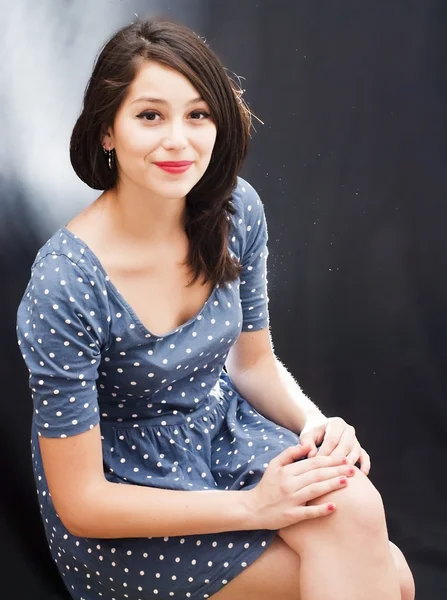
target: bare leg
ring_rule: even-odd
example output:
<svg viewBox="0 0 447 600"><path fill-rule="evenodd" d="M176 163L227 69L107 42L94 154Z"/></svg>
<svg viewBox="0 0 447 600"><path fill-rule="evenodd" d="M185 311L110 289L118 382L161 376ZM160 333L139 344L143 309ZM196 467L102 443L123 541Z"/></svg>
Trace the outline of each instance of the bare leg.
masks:
<svg viewBox="0 0 447 600"><path fill-rule="evenodd" d="M297 554L278 537L261 557L234 579L224 586L219 592L212 596L212 600L301 600L300 591L300 562ZM402 553L395 545L390 542L391 553L398 569L401 592L401 600L414 600L415 595L413 579L410 570ZM319 571L314 577L319 576Z"/></svg>
<svg viewBox="0 0 447 600"><path fill-rule="evenodd" d="M325 495L311 502L315 504L332 501L338 506L336 512L330 516L302 522L279 531L280 536L300 557L301 563L300 580L302 600L396 600L401 600L398 572L390 550L382 501L379 494L372 484L361 472L357 471L354 477L350 478L347 488Z"/></svg>
<svg viewBox="0 0 447 600"><path fill-rule="evenodd" d="M401 600L414 600L415 596L415 586L413 576L406 560L401 550L394 544L390 541L390 547L391 553L398 571L401 593Z"/></svg>
<svg viewBox="0 0 447 600"><path fill-rule="evenodd" d="M346 489L336 491L318 499L315 503L333 501L337 504L337 511L333 515L300 523L280 531L279 536L259 559L213 596L213 600L327 600L414 600L415 593L413 577L404 556L397 546L388 541L382 501L378 493L367 478L357 471Z"/></svg>
<svg viewBox="0 0 447 600"><path fill-rule="evenodd" d="M238 576L223 587L219 592L212 596L212 600L301 600L300 591L300 561L298 555L278 537L260 558L251 565ZM390 542L391 553L399 573L399 578L401 593L401 600L414 600L414 585L411 572L401 551L395 545ZM320 570L315 574L315 578L319 577Z"/></svg>
<svg viewBox="0 0 447 600"><path fill-rule="evenodd" d="M287 544L277 537L266 551L253 563L234 579L227 584L218 592L212 596L209 600L300 600L300 585L299 580L300 568L300 561L298 556Z"/></svg>

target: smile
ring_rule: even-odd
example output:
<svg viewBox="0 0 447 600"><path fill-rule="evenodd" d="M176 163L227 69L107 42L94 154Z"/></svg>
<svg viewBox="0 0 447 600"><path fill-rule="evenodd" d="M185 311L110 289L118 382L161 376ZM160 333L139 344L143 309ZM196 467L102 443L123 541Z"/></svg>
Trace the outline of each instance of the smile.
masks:
<svg viewBox="0 0 447 600"><path fill-rule="evenodd" d="M165 162L159 162L153 163L157 166L167 172L174 174L179 174L184 172L188 170L193 163L190 161L167 161Z"/></svg>

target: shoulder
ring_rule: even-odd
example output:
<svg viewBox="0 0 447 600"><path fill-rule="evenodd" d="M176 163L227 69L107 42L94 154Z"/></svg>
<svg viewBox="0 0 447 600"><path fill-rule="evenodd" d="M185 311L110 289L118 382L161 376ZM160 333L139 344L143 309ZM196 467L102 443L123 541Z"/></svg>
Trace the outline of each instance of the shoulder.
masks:
<svg viewBox="0 0 447 600"><path fill-rule="evenodd" d="M63 286L74 280L81 284L81 279L92 286L105 284L105 278L99 266L95 263L83 242L67 229L63 228L56 231L53 235L38 251L31 267L31 276L35 279L37 275L41 280L46 279L48 283L58 283Z"/></svg>
<svg viewBox="0 0 447 600"><path fill-rule="evenodd" d="M101 270L91 257L82 243L77 241L74 235L64 229L60 229L39 249L31 267L31 275L19 308L19 312L25 308L28 312L31 306L36 305L41 308L58 310L69 318L70 313L77 313L87 314L101 320L109 311L105 277Z"/></svg>
<svg viewBox="0 0 447 600"><path fill-rule="evenodd" d="M255 188L248 182L239 176L237 184L232 196L232 202L235 213L232 218L233 222L233 229L230 239L230 246L233 252L240 258L256 243L260 246L267 244L268 234L264 207L259 195Z"/></svg>
<svg viewBox="0 0 447 600"><path fill-rule="evenodd" d="M32 270L42 261L49 262L49 260L57 260L52 256L63 257L76 264L81 263L83 258L86 263L84 256L85 254L85 245L70 231L63 227L58 230L40 247L32 264Z"/></svg>
<svg viewBox="0 0 447 600"><path fill-rule="evenodd" d="M237 179L237 184L232 195L232 203L238 217L243 219L243 221L252 221L264 213L264 209L263 204L259 195L255 188L247 181L239 176Z"/></svg>

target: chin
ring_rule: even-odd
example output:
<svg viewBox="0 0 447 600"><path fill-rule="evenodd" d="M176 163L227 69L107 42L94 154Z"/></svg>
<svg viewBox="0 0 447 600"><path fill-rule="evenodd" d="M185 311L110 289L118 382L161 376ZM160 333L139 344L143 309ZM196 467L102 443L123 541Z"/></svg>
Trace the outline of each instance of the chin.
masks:
<svg viewBox="0 0 447 600"><path fill-rule="evenodd" d="M158 186L145 186L148 192L152 193L159 197L172 198L183 198L189 193L196 183L197 182L185 181L183 182L167 182L163 183Z"/></svg>
<svg viewBox="0 0 447 600"><path fill-rule="evenodd" d="M146 188L159 196L172 198L173 197L183 197L187 195L195 185L199 182L203 175L202 173L199 177L188 177L178 178L178 180L165 180L156 185L155 186L153 181L151 185Z"/></svg>

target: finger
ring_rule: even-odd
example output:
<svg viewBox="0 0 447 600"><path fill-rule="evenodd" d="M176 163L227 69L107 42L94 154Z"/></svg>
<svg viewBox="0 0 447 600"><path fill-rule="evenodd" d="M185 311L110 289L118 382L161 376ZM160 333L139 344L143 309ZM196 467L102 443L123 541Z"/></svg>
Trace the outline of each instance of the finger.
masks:
<svg viewBox="0 0 447 600"><path fill-rule="evenodd" d="M361 449L360 458L360 470L366 475L368 475L370 471L371 467L371 462L370 457L367 452L363 449Z"/></svg>
<svg viewBox="0 0 447 600"><path fill-rule="evenodd" d="M297 508L296 513L296 519L294 522L298 522L311 519L322 517L329 515L336 511L336 505L333 503L325 503L325 504L306 506L301 506Z"/></svg>
<svg viewBox="0 0 447 600"><path fill-rule="evenodd" d="M310 449L307 455L309 457L315 456L317 452L317 448L314 437L315 436L315 432L312 433L310 432L300 436L300 442L305 445L309 445Z"/></svg>
<svg viewBox="0 0 447 600"><path fill-rule="evenodd" d="M347 458L336 455L326 456L321 456L317 455L316 457L291 463L285 466L285 469L288 474L292 476L298 476L304 473L312 471L316 469L341 465L347 465Z"/></svg>
<svg viewBox="0 0 447 600"><path fill-rule="evenodd" d="M356 468L351 465L336 465L338 466L326 467L312 470L295 477L292 483L293 488L296 492L307 487L308 486L322 482L326 482L337 477L351 477L356 473Z"/></svg>
<svg viewBox="0 0 447 600"><path fill-rule="evenodd" d="M345 476L337 476L325 481L315 482L303 488L296 493L295 497L300 504L306 503L338 489L342 489L348 485L348 478Z"/></svg>
<svg viewBox="0 0 447 600"><path fill-rule="evenodd" d="M358 454L356 460L358 459L360 452L360 446L356 437L355 430L353 426L347 425L343 431L337 445L333 451L334 452L343 456L348 456L357 444ZM351 464L355 464L355 462Z"/></svg>
<svg viewBox="0 0 447 600"><path fill-rule="evenodd" d="M325 456L329 456L334 450L337 447L345 426L344 422L341 419L339 424L338 420L336 421L330 421L327 426L323 442L318 452L318 454Z"/></svg>
<svg viewBox="0 0 447 600"><path fill-rule="evenodd" d="M302 458L306 457L310 449L309 445L298 445L291 446L287 448L271 461L275 463L279 466L285 466L290 464Z"/></svg>
<svg viewBox="0 0 447 600"><path fill-rule="evenodd" d="M316 446L316 452L312 455L310 455L309 453L308 458L313 458L313 457L318 455L319 453L319 448L320 450L322 440L318 440Z"/></svg>
<svg viewBox="0 0 447 600"><path fill-rule="evenodd" d="M304 439L306 442L310 441L309 436L318 446L323 440L326 428L326 423L323 424L317 425L312 427L300 434L299 438L302 444Z"/></svg>
<svg viewBox="0 0 447 600"><path fill-rule="evenodd" d="M357 439L351 450L346 456L347 456L348 463L354 465L358 462L361 456L361 453L362 449L359 442L358 443Z"/></svg>

